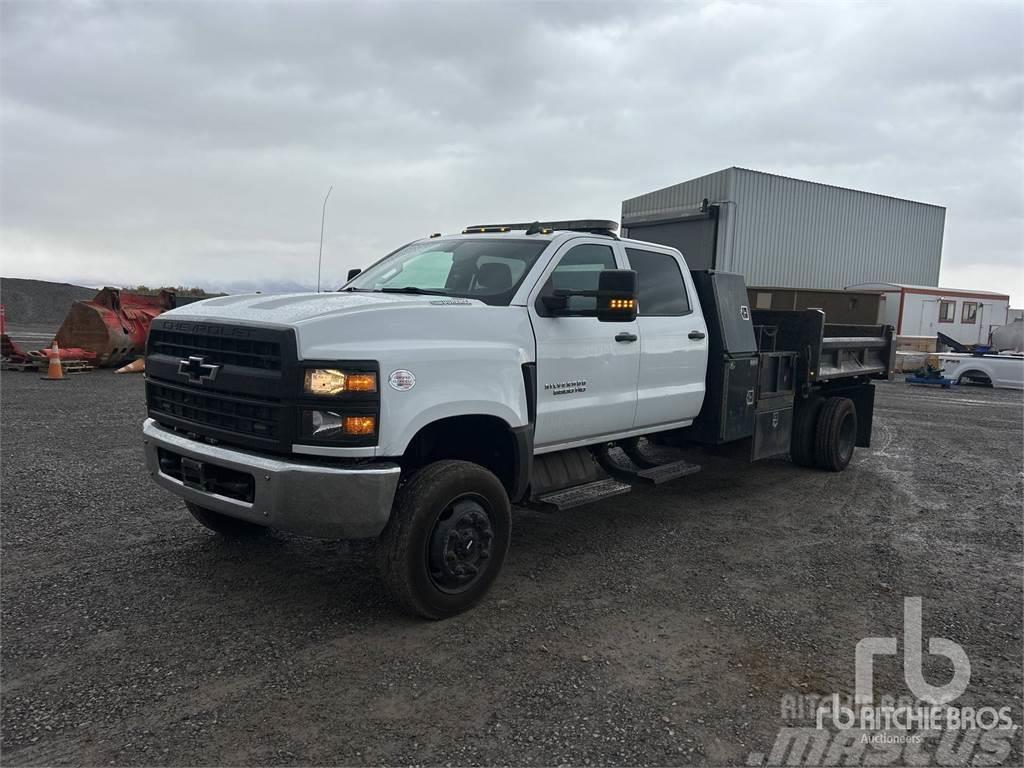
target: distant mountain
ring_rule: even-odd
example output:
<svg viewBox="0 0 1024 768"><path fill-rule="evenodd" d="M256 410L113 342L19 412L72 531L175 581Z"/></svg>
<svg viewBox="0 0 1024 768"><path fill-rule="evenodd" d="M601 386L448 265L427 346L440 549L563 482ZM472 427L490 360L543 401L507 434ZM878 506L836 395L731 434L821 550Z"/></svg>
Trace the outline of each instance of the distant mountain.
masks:
<svg viewBox="0 0 1024 768"><path fill-rule="evenodd" d="M97 289L71 284L19 278L0 278L0 304L4 304L7 323L18 326L37 325L51 327L55 330L63 320L73 302L90 299L95 296Z"/></svg>
<svg viewBox="0 0 1024 768"><path fill-rule="evenodd" d="M270 280L266 281L233 281L226 283L216 283L211 285L210 289L232 294L249 293L259 292L265 294L299 293L315 291L315 286L291 281ZM340 287L341 283L325 283L321 286L324 291L332 291Z"/></svg>
<svg viewBox="0 0 1024 768"><path fill-rule="evenodd" d="M70 284L19 278L0 278L0 302L5 308L7 322L14 326L44 326L55 330L62 322L73 302L92 299L99 289ZM210 285L206 290L212 294L228 293L233 294L259 292L265 294L300 293L314 291L313 286L292 281L234 281L227 283ZM340 287L340 283L323 284L323 291L333 291ZM179 298L182 304L197 300L184 295Z"/></svg>

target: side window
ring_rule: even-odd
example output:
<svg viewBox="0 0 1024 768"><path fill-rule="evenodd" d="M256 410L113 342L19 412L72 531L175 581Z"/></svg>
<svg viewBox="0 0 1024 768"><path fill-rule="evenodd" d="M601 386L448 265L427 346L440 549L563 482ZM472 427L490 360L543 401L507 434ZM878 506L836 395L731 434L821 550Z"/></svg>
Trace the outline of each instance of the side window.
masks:
<svg viewBox="0 0 1024 768"><path fill-rule="evenodd" d="M951 323L955 321L956 305L956 301L949 301L944 300L940 301L939 314L939 323Z"/></svg>
<svg viewBox="0 0 1024 768"><path fill-rule="evenodd" d="M978 302L964 302L962 306L962 311L961 322L965 324L976 324L977 320L978 306Z"/></svg>
<svg viewBox="0 0 1024 768"><path fill-rule="evenodd" d="M628 248L626 250L630 266L638 274L638 315L643 316L679 316L687 314L691 311L682 274L675 258L667 254Z"/></svg>
<svg viewBox="0 0 1024 768"><path fill-rule="evenodd" d="M545 285L541 295L548 294L556 290L596 290L598 286L598 276L601 271L616 268L614 254L610 246L597 244L582 244L574 247L564 254ZM585 297L573 296L569 298L568 308L577 311L595 310L597 306L595 297Z"/></svg>

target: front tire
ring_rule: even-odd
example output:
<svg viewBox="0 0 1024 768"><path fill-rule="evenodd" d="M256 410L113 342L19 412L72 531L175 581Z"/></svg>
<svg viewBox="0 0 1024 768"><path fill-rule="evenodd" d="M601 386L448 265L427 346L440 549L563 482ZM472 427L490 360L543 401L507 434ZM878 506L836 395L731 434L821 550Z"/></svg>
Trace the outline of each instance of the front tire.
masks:
<svg viewBox="0 0 1024 768"><path fill-rule="evenodd" d="M852 458L858 429L856 409L852 400L842 397L829 397L825 401L817 420L815 443L815 461L819 468L837 472L846 468Z"/></svg>
<svg viewBox="0 0 1024 768"><path fill-rule="evenodd" d="M186 506L194 518L205 527L226 538L234 539L243 538L252 538L265 535L269 530L262 526L215 512L189 501L185 501Z"/></svg>
<svg viewBox="0 0 1024 768"><path fill-rule="evenodd" d="M487 593L501 568L510 542L511 508L505 489L495 475L478 465L465 461L445 460L433 463L417 471L399 490L388 525L381 535L378 551L379 563L387 590L399 607L408 613L434 620L450 617L469 609Z"/></svg>

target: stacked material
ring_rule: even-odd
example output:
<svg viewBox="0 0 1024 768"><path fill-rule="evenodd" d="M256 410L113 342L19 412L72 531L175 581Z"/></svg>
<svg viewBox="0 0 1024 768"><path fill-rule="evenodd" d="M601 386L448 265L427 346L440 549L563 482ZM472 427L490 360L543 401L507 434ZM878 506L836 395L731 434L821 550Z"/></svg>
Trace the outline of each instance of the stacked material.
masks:
<svg viewBox="0 0 1024 768"><path fill-rule="evenodd" d="M934 353L910 351L897 351L894 370L901 373L915 371L930 365L934 368L938 368L938 356Z"/></svg>
<svg viewBox="0 0 1024 768"><path fill-rule="evenodd" d="M917 336L901 335L896 337L896 347L897 351L927 353L937 351L937 340L936 336Z"/></svg>

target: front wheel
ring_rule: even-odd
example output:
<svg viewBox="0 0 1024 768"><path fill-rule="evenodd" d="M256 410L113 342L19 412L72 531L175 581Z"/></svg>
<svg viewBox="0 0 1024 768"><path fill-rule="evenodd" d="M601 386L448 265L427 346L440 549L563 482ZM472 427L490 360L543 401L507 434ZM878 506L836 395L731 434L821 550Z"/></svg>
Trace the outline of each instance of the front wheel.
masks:
<svg viewBox="0 0 1024 768"><path fill-rule="evenodd" d="M380 539L379 563L386 586L393 599L406 612L435 620L449 617L469 609L487 593L501 568L510 542L511 508L505 489L493 474L479 465L463 461L445 460L433 463L417 471L400 489L393 506L391 517Z"/></svg>

